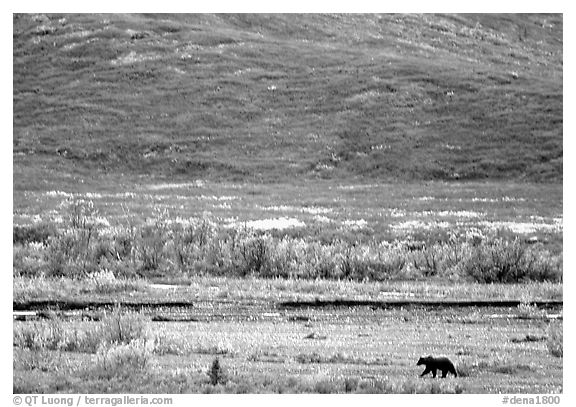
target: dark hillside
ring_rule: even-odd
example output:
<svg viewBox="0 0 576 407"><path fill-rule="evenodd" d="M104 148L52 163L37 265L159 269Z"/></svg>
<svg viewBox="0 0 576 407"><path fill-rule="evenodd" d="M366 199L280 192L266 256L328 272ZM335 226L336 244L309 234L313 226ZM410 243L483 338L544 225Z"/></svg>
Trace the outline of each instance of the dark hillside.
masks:
<svg viewBox="0 0 576 407"><path fill-rule="evenodd" d="M354 177L375 178L383 180L494 179L558 182L562 180L563 19L561 15L13 15L14 183L33 174L91 174L276 181L289 180L295 177L344 179Z"/></svg>

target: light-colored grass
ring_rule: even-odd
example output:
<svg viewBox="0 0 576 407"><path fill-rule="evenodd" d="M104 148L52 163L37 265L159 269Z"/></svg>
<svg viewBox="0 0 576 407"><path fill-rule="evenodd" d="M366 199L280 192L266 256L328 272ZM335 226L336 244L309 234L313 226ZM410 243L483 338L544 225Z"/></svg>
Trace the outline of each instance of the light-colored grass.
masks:
<svg viewBox="0 0 576 407"><path fill-rule="evenodd" d="M143 223L146 219L155 217L154 208L167 209L172 220L185 223L191 220L208 219L222 226L235 225L239 228L248 222L271 218L295 218L307 227L293 229L293 233L307 236L356 235L364 240L404 238L432 232L437 233L455 230L463 234L470 230L483 233L499 229L517 229L514 224L525 225L524 229L533 229L519 235L538 236L541 240L555 241L562 238L562 185L502 183L442 183L438 182L405 184L341 184L331 181L296 184L239 184L204 181L200 184L181 184L161 189L153 189L157 184L136 184L119 185L111 180L106 184L84 185L79 189L64 191L27 191L25 195L14 190L14 224L19 225L42 221L59 225L69 218L67 202L78 200L92 201L100 219L105 219L111 226ZM434 229L436 223L446 226ZM360 222L361 227L351 228ZM222 206L223 201L230 207Z"/></svg>
<svg viewBox="0 0 576 407"><path fill-rule="evenodd" d="M201 276L193 278L176 279L177 286L164 289L142 280L122 280L114 291L100 292L90 279L80 280L67 278L15 277L13 287L14 301L23 301L44 299L73 300L101 300L120 299L145 302L166 301L263 300L270 302L277 301L325 299L335 299L380 300L417 299L428 300L517 300L527 302L538 300L561 300L563 296L562 283L490 284L468 283L453 283L440 279L430 279L426 281L415 281L363 282L340 280L313 280L242 278ZM163 279L163 283L171 283L172 279Z"/></svg>
<svg viewBox="0 0 576 407"><path fill-rule="evenodd" d="M32 277L14 277L13 282L13 297L14 301L26 301L36 299L75 299L98 298L109 298L116 295L126 295L141 292L147 292L149 284L143 280L134 278L130 279L117 278L110 278L110 274L104 273L94 275L88 278L78 279L66 277L50 278L46 278L42 276Z"/></svg>

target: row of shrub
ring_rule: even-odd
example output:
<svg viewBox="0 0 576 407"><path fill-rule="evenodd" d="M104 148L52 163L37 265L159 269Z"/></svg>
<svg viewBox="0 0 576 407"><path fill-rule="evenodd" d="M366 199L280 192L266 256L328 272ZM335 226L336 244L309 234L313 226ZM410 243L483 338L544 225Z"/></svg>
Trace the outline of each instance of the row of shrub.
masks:
<svg viewBox="0 0 576 407"><path fill-rule="evenodd" d="M179 275L191 276L200 275L253 276L266 278L339 279L379 281L393 279L419 279L437 277L455 280L463 279L485 283L513 283L527 281L562 281L562 256L549 251L540 244L529 244L518 238L491 237L468 239L464 237L426 243L373 241L359 243L341 240L323 242L308 238L274 235L243 228L224 228L206 220L174 222L163 213L141 225L103 226L76 215L62 228L41 224L25 227L14 227L14 275L55 277L83 277L105 270L113 272L116 277L145 277Z"/></svg>

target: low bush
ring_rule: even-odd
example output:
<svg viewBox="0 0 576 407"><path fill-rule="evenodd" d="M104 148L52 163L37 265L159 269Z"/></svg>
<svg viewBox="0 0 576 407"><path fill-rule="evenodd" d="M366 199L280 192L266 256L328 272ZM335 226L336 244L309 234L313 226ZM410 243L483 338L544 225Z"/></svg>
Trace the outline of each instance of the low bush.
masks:
<svg viewBox="0 0 576 407"><path fill-rule="evenodd" d="M66 333L60 321L55 319L44 322L32 322L15 326L13 339L14 345L23 348L34 350L56 350L67 346L68 339Z"/></svg>
<svg viewBox="0 0 576 407"><path fill-rule="evenodd" d="M398 394L449 394L462 393L464 389L453 381L436 381L426 380L428 381L410 379L406 380L387 379L365 379L360 381L356 393Z"/></svg>
<svg viewBox="0 0 576 407"><path fill-rule="evenodd" d="M47 264L45 251L45 247L42 245L28 245L24 246L15 246L13 250L13 275L16 277L20 276L27 277L33 277L42 275L47 268Z"/></svg>
<svg viewBox="0 0 576 407"><path fill-rule="evenodd" d="M213 361L207 373L211 385L215 386L219 384L226 384L227 379L223 369L220 363L220 359L216 357Z"/></svg>
<svg viewBox="0 0 576 407"><path fill-rule="evenodd" d="M547 251L534 249L517 239L510 241L498 239L491 242L474 247L472 254L465 264L465 272L478 282L485 283L515 283L527 281L561 281L561 267L557 259L550 255Z"/></svg>
<svg viewBox="0 0 576 407"><path fill-rule="evenodd" d="M16 325L14 329L13 340L15 346L35 350L49 350L72 351L94 353L103 345L114 345L127 344L136 340L147 340L146 320L143 315L131 312L122 313L118 308L101 320L83 329L66 327L63 322L56 317L47 321L38 321Z"/></svg>
<svg viewBox="0 0 576 407"><path fill-rule="evenodd" d="M562 324L558 323L552 323L548 328L546 345L549 352L552 356L559 357L563 357L563 329Z"/></svg>
<svg viewBox="0 0 576 407"><path fill-rule="evenodd" d="M438 237L433 230L430 237L419 235L416 242L379 242L375 240L352 241L335 239L324 241L313 235L304 237L297 235L258 232L242 228L230 229L219 227L208 220L180 220L176 222L165 212L158 212L142 225L107 227L95 217L93 208L82 209L72 204L68 223L63 232L53 234L48 226L38 226L38 230L15 229L14 275L82 278L107 269L117 277L154 277L159 276L232 275L270 278L323 279L343 279L361 281L382 281L396 279L447 278L453 280L470 280L482 283L514 283L530 281L544 281L557 282L562 280L562 253L550 253L541 244L531 245L516 237L494 235L484 237L480 240L448 234Z"/></svg>
<svg viewBox="0 0 576 407"><path fill-rule="evenodd" d="M23 226L13 225L13 243L23 245L29 243L37 243L46 244L51 237L55 236L58 232L56 226L52 223L42 222L27 226Z"/></svg>
<svg viewBox="0 0 576 407"><path fill-rule="evenodd" d="M146 339L147 331L147 321L144 315L140 313L130 312L123 312L120 308L116 308L113 312L108 315L97 325L97 330L93 333L97 336L100 336L100 341L104 343L119 344L127 344L137 340L142 340Z"/></svg>
<svg viewBox="0 0 576 407"><path fill-rule="evenodd" d="M155 336L153 340L153 348L154 354L159 355L164 355L168 354L177 355L187 355L192 352L192 348L189 342L184 339L181 335L165 333L163 333Z"/></svg>
<svg viewBox="0 0 576 407"><path fill-rule="evenodd" d="M125 278L117 278L111 270L103 269L102 270L88 275L84 280L83 290L101 294L109 294L144 290L146 286L144 280L133 278L129 279Z"/></svg>
<svg viewBox="0 0 576 407"><path fill-rule="evenodd" d="M339 352L328 356L321 355L315 352L307 354L301 353L295 356L295 361L304 364L318 364L323 363L346 364L371 365L387 365L389 362L380 358L368 359L350 356Z"/></svg>
<svg viewBox="0 0 576 407"><path fill-rule="evenodd" d="M540 309L537 305L526 302L521 302L517 307L517 314L518 318L523 319L533 319L544 318L547 313L545 309Z"/></svg>
<svg viewBox="0 0 576 407"><path fill-rule="evenodd" d="M62 364L62 356L61 352L44 349L27 349L15 348L13 354L13 364L15 369L20 369L29 371L36 370L44 372L57 372Z"/></svg>
<svg viewBox="0 0 576 407"><path fill-rule="evenodd" d="M469 364L462 362L456 366L456 370L459 377L469 377L473 375L474 373L474 367L469 365Z"/></svg>
<svg viewBox="0 0 576 407"><path fill-rule="evenodd" d="M348 377L344 379L344 389L345 393L354 393L357 389L360 382L360 378L358 377Z"/></svg>
<svg viewBox="0 0 576 407"><path fill-rule="evenodd" d="M321 394L331 394L340 393L342 390L341 382L340 384L337 380L329 379L322 379L314 383L313 392Z"/></svg>
<svg viewBox="0 0 576 407"><path fill-rule="evenodd" d="M141 263L141 268L143 272L155 271L159 269L164 257L164 248L166 240L164 226L156 224L154 225L145 225L140 231L136 245L136 250L138 254L138 258Z"/></svg>
<svg viewBox="0 0 576 407"><path fill-rule="evenodd" d="M152 347L150 343L142 339L136 339L126 343L111 343L100 346L96 355L96 362L94 368L94 372L96 376L102 378L129 377L138 372L142 372L150 366L152 354Z"/></svg>
<svg viewBox="0 0 576 407"><path fill-rule="evenodd" d="M269 265L270 257L269 253L270 249L266 238L262 236L259 236L250 238L241 244L240 251L242 257L241 274L246 275L251 274L266 277L278 277L271 272L271 268Z"/></svg>

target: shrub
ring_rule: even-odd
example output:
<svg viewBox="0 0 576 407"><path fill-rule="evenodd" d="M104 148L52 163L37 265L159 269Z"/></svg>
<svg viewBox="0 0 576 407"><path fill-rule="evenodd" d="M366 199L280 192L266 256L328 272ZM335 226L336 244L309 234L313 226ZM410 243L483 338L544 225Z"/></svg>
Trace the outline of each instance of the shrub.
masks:
<svg viewBox="0 0 576 407"><path fill-rule="evenodd" d="M506 365L497 366L493 366L491 370L496 373L506 374L513 375L517 374L519 370L530 370L530 367L526 365L514 364L504 364Z"/></svg>
<svg viewBox="0 0 576 407"><path fill-rule="evenodd" d="M544 336L540 336L536 335L526 334L524 337L520 338L512 338L510 342L515 343L534 342L545 341L548 339Z"/></svg>
<svg viewBox="0 0 576 407"><path fill-rule="evenodd" d="M136 240L135 231L133 227L129 228L117 228L114 232L111 237L112 241L110 249L112 253L112 259L115 259L119 261L128 261L133 262L134 260L135 244Z"/></svg>
<svg viewBox="0 0 576 407"><path fill-rule="evenodd" d="M111 243L107 240L103 240L99 239L95 243L91 255L93 259L94 263L100 265L103 261L107 261L111 260L114 253Z"/></svg>
<svg viewBox="0 0 576 407"><path fill-rule="evenodd" d="M518 318L522 319L526 319L541 318L546 316L546 310L542 309L539 309L537 305L525 302L521 302L517 307L517 312Z"/></svg>
<svg viewBox="0 0 576 407"><path fill-rule="evenodd" d="M395 393L394 385L386 380L374 379L369 380L365 379L360 381L357 391L358 393L373 394L388 394Z"/></svg>
<svg viewBox="0 0 576 407"><path fill-rule="evenodd" d="M62 276L66 276L66 267L68 263L68 259L72 257L72 249L74 244L68 235L63 235L51 240L48 246L47 259L46 276L51 277Z"/></svg>
<svg viewBox="0 0 576 407"><path fill-rule="evenodd" d="M547 343L547 347L550 354L556 357L563 357L563 333L562 324L556 323L552 323L548 328L547 336L548 334Z"/></svg>
<svg viewBox="0 0 576 407"><path fill-rule="evenodd" d="M94 218L97 216L98 212L94 206L93 201L87 201L80 199L76 200L71 200L67 201L67 220L72 228L83 229L93 228L94 224Z"/></svg>
<svg viewBox="0 0 576 407"><path fill-rule="evenodd" d="M441 394L444 392L441 387L439 383L435 382L432 382L430 388L430 394Z"/></svg>
<svg viewBox="0 0 576 407"><path fill-rule="evenodd" d="M542 251L538 253L531 253L532 259L532 267L529 268L526 278L527 280L545 282L543 281L554 282L562 282L562 260L560 256L553 256L547 251Z"/></svg>
<svg viewBox="0 0 576 407"><path fill-rule="evenodd" d="M75 328L66 329L62 321L56 318L46 321L40 321L16 325L14 329L14 346L36 350L54 350L88 352L94 353L102 344L127 344L133 341L146 339L146 323L144 317L140 314L130 312L122 314L118 308L112 314L107 316L101 321L86 329L82 330Z"/></svg>
<svg viewBox="0 0 576 407"><path fill-rule="evenodd" d="M13 225L13 244L22 244L22 245L33 242L45 244L47 243L50 237L57 235L58 232L54 223L48 223L43 222L27 226L21 226Z"/></svg>
<svg viewBox="0 0 576 407"><path fill-rule="evenodd" d="M303 254L297 264L297 276L300 278L312 279L319 278L338 278L342 275L339 266L340 256L338 253L337 244L323 245L317 242L311 242L303 245L302 249Z"/></svg>
<svg viewBox="0 0 576 407"><path fill-rule="evenodd" d="M89 273L97 270L98 265L94 258L93 249L97 242L97 234L95 230L90 229L88 230L69 230L59 235L52 237L48 242L46 256L47 265L45 274L49 277L59 277L63 276L74 277L82 277Z"/></svg>
<svg viewBox="0 0 576 407"><path fill-rule="evenodd" d="M400 276L406 265L406 257L404 252L397 249L399 248L392 248L384 254L378 253L378 259L376 263L373 263L372 270L368 278L372 280L379 281L394 278Z"/></svg>
<svg viewBox="0 0 576 407"><path fill-rule="evenodd" d="M133 279L117 278L111 270L103 269L91 274L85 279L86 285L84 289L95 293L108 294L131 291L137 291L144 290L147 286L143 280L137 279Z"/></svg>
<svg viewBox="0 0 576 407"><path fill-rule="evenodd" d="M380 358L368 359L354 357L338 352L329 356L325 356L321 355L316 352L314 352L307 354L303 353L297 354L294 358L298 363L307 364L327 363L344 364L373 365L386 365L390 363L388 361Z"/></svg>
<svg viewBox="0 0 576 407"><path fill-rule="evenodd" d="M105 342L115 344L126 344L133 341L146 338L146 320L143 314L132 312L121 312L121 308L116 308L113 312L105 317L100 323L95 333L100 334L101 342Z"/></svg>
<svg viewBox="0 0 576 407"><path fill-rule="evenodd" d="M378 379L362 380L359 384L357 391L359 393L401 394L417 394L462 393L463 389L461 386L451 381L426 381L410 379L406 380L387 379Z"/></svg>
<svg viewBox="0 0 576 407"><path fill-rule="evenodd" d="M13 362L14 368L18 368L29 371L34 370L39 370L45 372L58 370L61 364L62 355L61 352L56 352L44 349L14 349L13 356Z"/></svg>
<svg viewBox="0 0 576 407"><path fill-rule="evenodd" d="M91 345L92 339L88 334L75 328L67 330L59 319L53 319L49 321L35 322L20 325L14 328L14 345L23 348L30 349L36 351L52 350L63 351L93 352L95 348Z"/></svg>
<svg viewBox="0 0 576 407"><path fill-rule="evenodd" d="M35 277L41 275L46 268L46 262L44 253L45 249L44 247L40 248L36 247L35 244L30 244L26 246L16 246L13 250L13 276Z"/></svg>
<svg viewBox="0 0 576 407"><path fill-rule="evenodd" d="M143 371L150 365L152 352L150 343L142 339L136 339L127 343L115 344L117 343L104 344L98 348L96 357L95 372L97 376L102 378L125 377L129 377L135 373Z"/></svg>
<svg viewBox="0 0 576 407"><path fill-rule="evenodd" d="M190 344L180 335L174 334L170 334L167 332L155 336L153 341L153 345L154 353L158 355L164 355L168 354L179 355L185 355L189 354L192 350Z"/></svg>
<svg viewBox="0 0 576 407"><path fill-rule="evenodd" d="M213 362L207 374L208 374L209 380L211 385L215 386L219 384L225 384L227 379L218 357L216 357Z"/></svg>
<svg viewBox="0 0 576 407"><path fill-rule="evenodd" d="M164 235L165 233L162 227L155 225L145 225L140 231L140 236L136 248L141 264L142 271L151 271L159 269L163 255L163 251L166 240Z"/></svg>
<svg viewBox="0 0 576 407"><path fill-rule="evenodd" d="M220 344L208 345L209 346L198 344L193 348L193 352L199 354L222 355L233 354L233 350L228 347L228 346Z"/></svg>
<svg viewBox="0 0 576 407"><path fill-rule="evenodd" d="M429 277L438 275L441 265L441 251L439 250L437 245L430 247L425 247L421 250L413 254L413 261L414 267L418 270L420 270L425 277Z"/></svg>
<svg viewBox="0 0 576 407"><path fill-rule="evenodd" d="M308 364L321 363L326 362L327 358L323 357L319 354L315 352L308 354L302 354L302 353L295 356L295 361L299 362L297 363Z"/></svg>
<svg viewBox="0 0 576 407"><path fill-rule="evenodd" d="M347 393L352 393L356 391L358 387L360 381L360 377L348 377L344 379L344 391Z"/></svg>
<svg viewBox="0 0 576 407"><path fill-rule="evenodd" d="M476 246L472 255L465 266L466 273L480 283L516 283L530 280L543 281L558 281L561 277L560 264L556 261L546 252L536 252L518 239L511 241L497 239L490 243Z"/></svg>
<svg viewBox="0 0 576 407"><path fill-rule="evenodd" d="M19 325L14 327L14 345L19 347L26 348L33 350L56 350L65 345L66 341L65 333L62 324L59 320L52 320L45 322L33 322Z"/></svg>
<svg viewBox="0 0 576 407"><path fill-rule="evenodd" d="M154 271L159 269L164 256L164 247L168 238L169 230L168 226L169 222L169 215L167 211L155 210L154 217L147 220L146 224L141 227L139 231L140 232L137 240L135 249L139 256L142 271Z"/></svg>
<svg viewBox="0 0 576 407"><path fill-rule="evenodd" d="M459 363L457 367L456 365L456 370L459 377L470 377L473 373L473 367L465 363Z"/></svg>
<svg viewBox="0 0 576 407"><path fill-rule="evenodd" d="M263 236L259 236L250 239L243 243L240 249L243 261L241 267L243 275L254 274L262 276L272 277L269 272L270 271L269 262L269 251L266 240Z"/></svg>
<svg viewBox="0 0 576 407"><path fill-rule="evenodd" d="M341 387L337 381L329 379L322 379L318 381L314 384L313 392L321 394L332 394L341 392Z"/></svg>

